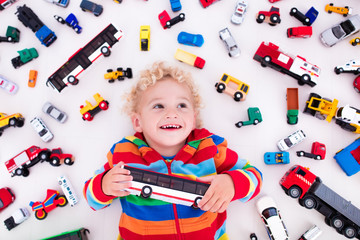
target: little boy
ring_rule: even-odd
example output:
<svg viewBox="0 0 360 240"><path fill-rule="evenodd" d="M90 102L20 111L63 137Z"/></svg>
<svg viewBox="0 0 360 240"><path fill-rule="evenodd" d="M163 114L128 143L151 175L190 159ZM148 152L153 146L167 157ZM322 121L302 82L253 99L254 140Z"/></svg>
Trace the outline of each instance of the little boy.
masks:
<svg viewBox="0 0 360 240"><path fill-rule="evenodd" d="M133 127L136 132L134 136L129 136L114 144L107 155L108 161L95 175L84 184L84 196L92 209L97 210L107 207L114 199L119 197L123 209L119 225L120 239L131 240L142 239L146 240L199 239L228 239L225 229L226 209L230 201L238 199L245 202L259 194L262 182L262 174L245 160L239 159L236 153L228 148L226 140L200 127L199 111L200 107L200 97L190 75L175 67L168 67L162 62L153 64L152 68L142 72L139 81L128 96L126 108L131 118ZM170 174L188 177L194 180L209 182L210 186L202 199L198 204L199 210L187 206L131 195L125 190L131 186L132 175L128 170L121 168L123 164L165 174Z"/></svg>

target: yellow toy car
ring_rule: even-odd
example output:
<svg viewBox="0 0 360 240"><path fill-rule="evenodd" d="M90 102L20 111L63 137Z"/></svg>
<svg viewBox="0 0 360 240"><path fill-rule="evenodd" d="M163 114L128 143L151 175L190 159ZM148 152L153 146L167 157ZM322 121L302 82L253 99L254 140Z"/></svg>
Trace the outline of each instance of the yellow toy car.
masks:
<svg viewBox="0 0 360 240"><path fill-rule="evenodd" d="M140 27L140 50L143 51L148 51L150 46L150 26L148 25L144 25Z"/></svg>
<svg viewBox="0 0 360 240"><path fill-rule="evenodd" d="M249 89L249 85L248 85L237 79L233 77L226 74L223 74L221 80L217 83L215 85L216 88L219 93L225 92L226 93L233 97L235 101L244 101L248 93Z"/></svg>
<svg viewBox="0 0 360 240"><path fill-rule="evenodd" d="M352 12L352 8L350 8L347 6L343 7L339 7L333 6L333 3L332 3L325 5L325 11L329 12L327 13L331 13L333 12L341 14L345 17L348 15L350 15Z"/></svg>
<svg viewBox="0 0 360 240"><path fill-rule="evenodd" d="M5 129L11 126L14 127L22 127L24 124L24 117L19 113L8 115L4 113L0 113L0 137Z"/></svg>
<svg viewBox="0 0 360 240"><path fill-rule="evenodd" d="M123 70L123 68L117 68L116 72L111 69L108 69L106 74L104 74L104 78L108 80L109 83L113 83L117 78L120 82L120 80L124 80L125 77L130 78L132 78L133 74L132 73L132 69L130 68L125 69L127 70Z"/></svg>
<svg viewBox="0 0 360 240"><path fill-rule="evenodd" d="M84 121L91 121L96 114L103 110L107 110L109 105L109 102L105 100L101 97L99 93L97 93L94 95L93 96L96 102L96 105L93 106L90 102L86 100L86 104L85 106L83 105L80 106L80 112Z"/></svg>
<svg viewBox="0 0 360 240"><path fill-rule="evenodd" d="M360 38L358 37L353 39L349 42L354 46L355 46L359 44L360 44Z"/></svg>

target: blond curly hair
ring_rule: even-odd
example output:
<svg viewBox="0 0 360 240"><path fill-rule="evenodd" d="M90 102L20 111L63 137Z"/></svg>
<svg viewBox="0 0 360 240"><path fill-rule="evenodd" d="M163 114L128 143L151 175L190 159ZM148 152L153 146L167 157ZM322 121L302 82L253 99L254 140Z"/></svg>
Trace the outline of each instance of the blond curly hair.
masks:
<svg viewBox="0 0 360 240"><path fill-rule="evenodd" d="M163 62L155 62L151 67L140 72L139 81L133 86L131 92L125 95L126 103L125 101L124 110L130 117L132 113L137 113L139 104L142 94L148 87L153 86L159 81L163 80L166 78L171 78L175 80L180 83L184 83L187 87L188 86L192 94L193 105L196 115L196 128L201 127L202 123L200 116L200 109L202 106L201 102L201 98L198 92L198 87L196 86L190 73L186 72L181 69L177 67L172 66L168 66Z"/></svg>

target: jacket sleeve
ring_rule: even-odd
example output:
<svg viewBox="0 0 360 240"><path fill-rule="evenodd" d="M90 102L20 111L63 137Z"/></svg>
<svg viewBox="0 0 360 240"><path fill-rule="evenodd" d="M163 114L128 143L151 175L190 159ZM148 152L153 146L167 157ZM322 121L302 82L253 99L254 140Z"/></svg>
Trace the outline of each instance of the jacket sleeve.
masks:
<svg viewBox="0 0 360 240"><path fill-rule="evenodd" d="M214 158L216 167L218 173L221 174L225 173L230 175L234 183L235 189L235 194L233 200L239 199L240 201L245 202L255 197L259 193L262 186L262 173L254 166L250 165L249 161L242 159L238 158L237 153L227 147L227 142L224 138L214 135L212 137L214 142L217 147L218 151Z"/></svg>

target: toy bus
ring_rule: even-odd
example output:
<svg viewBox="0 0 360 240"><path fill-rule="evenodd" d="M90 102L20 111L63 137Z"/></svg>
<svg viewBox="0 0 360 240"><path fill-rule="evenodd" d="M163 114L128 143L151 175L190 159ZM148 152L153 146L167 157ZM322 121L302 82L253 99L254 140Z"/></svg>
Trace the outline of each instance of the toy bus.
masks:
<svg viewBox="0 0 360 240"><path fill-rule="evenodd" d="M147 198L151 197L151 198L164 201L171 203L184 205L188 206L192 206L194 208L198 208L197 206L199 202L202 198L207 190L209 188L210 184L193 180L186 178L173 175L169 175L155 172L151 171L128 166L129 165L124 165L123 168L129 170L133 178L131 187L127 189L131 194Z"/></svg>

